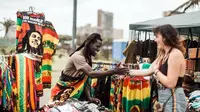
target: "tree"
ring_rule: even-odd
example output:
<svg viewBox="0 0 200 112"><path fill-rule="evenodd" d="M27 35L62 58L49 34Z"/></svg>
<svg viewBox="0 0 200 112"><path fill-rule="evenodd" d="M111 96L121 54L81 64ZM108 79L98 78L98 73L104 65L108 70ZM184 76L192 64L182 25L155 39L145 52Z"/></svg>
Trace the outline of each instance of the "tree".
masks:
<svg viewBox="0 0 200 112"><path fill-rule="evenodd" d="M0 23L1 24L3 25L5 29L5 33L4 38L5 38L7 33L8 33L9 28L14 25L15 25L15 21L12 21L14 20L4 18L4 20L5 21L1 22Z"/></svg>
<svg viewBox="0 0 200 112"><path fill-rule="evenodd" d="M200 0L188 0L188 1L184 3L171 12L169 15L171 15L175 12L181 9L185 9L183 11L184 14L189 8L194 8L195 6L199 6Z"/></svg>

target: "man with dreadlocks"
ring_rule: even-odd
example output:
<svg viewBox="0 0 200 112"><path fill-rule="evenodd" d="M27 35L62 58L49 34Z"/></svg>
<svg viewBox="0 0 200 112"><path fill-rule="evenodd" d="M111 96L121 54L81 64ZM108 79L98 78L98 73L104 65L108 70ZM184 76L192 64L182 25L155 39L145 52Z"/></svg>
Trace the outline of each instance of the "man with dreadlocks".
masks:
<svg viewBox="0 0 200 112"><path fill-rule="evenodd" d="M119 67L119 66L112 70L104 71L93 71L92 68L92 56L95 56L98 51L99 51L102 44L102 40L100 34L96 33L94 33L90 35L89 36L80 47L75 50L70 56L65 68L62 72L58 82L52 90L52 99L55 100L60 100L61 96L63 96L63 94L69 94L66 96L68 96L82 100L82 97L87 98L83 100L87 100L94 103L100 103L99 99L90 97L90 94L87 83L88 79L88 77L95 78L107 76L110 76L114 74L125 74L128 72L128 68L123 67Z"/></svg>

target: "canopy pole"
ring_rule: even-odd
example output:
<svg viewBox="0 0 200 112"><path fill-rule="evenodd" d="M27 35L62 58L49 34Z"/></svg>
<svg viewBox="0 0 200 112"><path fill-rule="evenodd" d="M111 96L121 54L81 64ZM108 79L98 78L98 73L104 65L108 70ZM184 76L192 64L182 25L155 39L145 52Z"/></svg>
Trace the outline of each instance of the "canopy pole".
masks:
<svg viewBox="0 0 200 112"><path fill-rule="evenodd" d="M196 55L196 65L195 69L196 67L195 71L198 71L198 62L199 58L198 57L200 44L200 34L198 34L198 42ZM196 31L198 32L197 28Z"/></svg>

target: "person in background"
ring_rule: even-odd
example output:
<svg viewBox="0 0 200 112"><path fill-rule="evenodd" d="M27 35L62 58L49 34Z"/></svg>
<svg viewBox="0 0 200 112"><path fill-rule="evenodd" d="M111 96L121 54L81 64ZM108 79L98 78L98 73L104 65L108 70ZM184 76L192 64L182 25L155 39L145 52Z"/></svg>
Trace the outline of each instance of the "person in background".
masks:
<svg viewBox="0 0 200 112"><path fill-rule="evenodd" d="M157 43L158 47L158 52L157 57L152 64L149 69L141 70L130 70L130 75L135 76L145 76L155 74L157 81L158 101L161 106L161 110L164 110L164 112L170 112L174 111L179 112L185 112L186 110L186 97L184 91L182 87L183 79L185 72L186 65L184 56L185 52L185 49L181 43L180 39L176 30L173 26L172 26L168 24L160 26L156 27L153 31L156 37L154 41Z"/></svg>
<svg viewBox="0 0 200 112"><path fill-rule="evenodd" d="M121 75L128 73L129 71L127 67L122 67L118 66L112 70L104 71L93 71L92 68L92 56L94 56L99 52L100 48L102 45L102 40L100 34L96 33L92 33L84 42L81 46L76 49L70 56L67 63L65 68L62 72L58 82L52 90L52 92L51 96L53 100L59 100L61 94L67 92L70 96L71 97L76 98L80 100L87 100L94 103L100 103L99 99L95 98L92 98L90 95L89 86L87 82L88 77L95 78L110 76L116 74L123 74Z"/></svg>

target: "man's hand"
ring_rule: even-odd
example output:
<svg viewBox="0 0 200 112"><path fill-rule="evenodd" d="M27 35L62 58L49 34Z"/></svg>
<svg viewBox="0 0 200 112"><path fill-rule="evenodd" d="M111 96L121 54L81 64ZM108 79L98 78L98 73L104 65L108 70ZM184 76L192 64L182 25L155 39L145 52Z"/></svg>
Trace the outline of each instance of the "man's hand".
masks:
<svg viewBox="0 0 200 112"><path fill-rule="evenodd" d="M94 103L98 105L101 105L101 101L97 98L89 98L89 102L92 103Z"/></svg>
<svg viewBox="0 0 200 112"><path fill-rule="evenodd" d="M116 67L115 69L114 67L113 73L116 74L120 74L118 75L125 74L129 73L129 71L128 67L125 67L120 64L122 63L119 63Z"/></svg>

